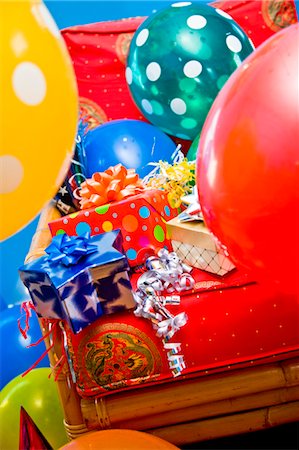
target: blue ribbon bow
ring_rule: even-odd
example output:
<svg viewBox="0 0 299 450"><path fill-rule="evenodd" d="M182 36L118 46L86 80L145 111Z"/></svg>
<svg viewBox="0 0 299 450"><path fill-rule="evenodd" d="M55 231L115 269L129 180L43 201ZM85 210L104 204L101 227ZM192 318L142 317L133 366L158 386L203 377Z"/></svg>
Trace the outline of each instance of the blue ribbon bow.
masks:
<svg viewBox="0 0 299 450"><path fill-rule="evenodd" d="M53 238L51 243L45 250L48 255L48 260L52 263L58 263L62 264L67 267L78 263L80 259L88 255L97 251L97 246L90 243L90 233L86 233L80 236L69 236L65 234L58 235Z"/></svg>

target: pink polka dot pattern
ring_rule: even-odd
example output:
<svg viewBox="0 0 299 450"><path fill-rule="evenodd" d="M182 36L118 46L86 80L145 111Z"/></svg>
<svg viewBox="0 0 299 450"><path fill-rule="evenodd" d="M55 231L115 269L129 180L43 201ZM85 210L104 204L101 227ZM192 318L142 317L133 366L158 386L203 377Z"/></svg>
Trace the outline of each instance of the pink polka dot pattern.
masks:
<svg viewBox="0 0 299 450"><path fill-rule="evenodd" d="M142 247L147 247L150 243L150 241L148 237L146 236L141 236L139 239L139 245Z"/></svg>

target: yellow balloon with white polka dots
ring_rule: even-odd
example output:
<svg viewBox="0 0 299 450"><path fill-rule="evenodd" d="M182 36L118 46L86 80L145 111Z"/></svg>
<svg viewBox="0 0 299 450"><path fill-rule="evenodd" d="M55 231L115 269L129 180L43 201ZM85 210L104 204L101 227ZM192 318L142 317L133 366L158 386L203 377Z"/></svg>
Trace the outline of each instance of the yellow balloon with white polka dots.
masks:
<svg viewBox="0 0 299 450"><path fill-rule="evenodd" d="M0 59L1 63L0 78L0 240L5 239L20 230L39 213L47 201L55 195L66 174L73 152L78 116L78 103L77 86L71 61L60 33L45 5L38 0L23 0L19 2L7 0L0 3Z"/></svg>

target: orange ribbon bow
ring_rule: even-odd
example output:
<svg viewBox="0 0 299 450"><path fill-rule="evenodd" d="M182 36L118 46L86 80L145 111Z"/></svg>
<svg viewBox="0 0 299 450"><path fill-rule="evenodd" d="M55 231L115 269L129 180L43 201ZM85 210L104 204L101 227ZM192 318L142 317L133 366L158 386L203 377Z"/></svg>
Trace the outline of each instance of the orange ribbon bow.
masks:
<svg viewBox="0 0 299 450"><path fill-rule="evenodd" d="M80 196L81 196L80 205L81 209L85 209L99 206L116 201L119 201L130 196L140 193L144 188L138 175L135 171L135 169L126 169L123 165L119 164L109 168L103 172L95 172L90 179L86 179L81 185Z"/></svg>

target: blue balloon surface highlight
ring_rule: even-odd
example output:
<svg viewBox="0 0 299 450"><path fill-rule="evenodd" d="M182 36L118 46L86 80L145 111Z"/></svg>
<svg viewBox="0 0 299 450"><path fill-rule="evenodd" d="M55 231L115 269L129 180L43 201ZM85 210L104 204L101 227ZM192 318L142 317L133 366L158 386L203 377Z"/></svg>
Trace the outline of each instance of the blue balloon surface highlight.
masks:
<svg viewBox="0 0 299 450"><path fill-rule="evenodd" d="M0 330L0 390L14 378L22 373L32 366L43 353L46 349L45 344L42 342L36 346L27 348L27 346L38 341L42 335L38 320L36 314L33 312L29 322L30 328L27 334L27 339L24 339L18 328L18 320L21 316L21 311L19 304L5 310L1 311ZM48 356L46 356L36 367L50 367ZM24 320L20 321L23 329L25 325Z"/></svg>
<svg viewBox="0 0 299 450"><path fill-rule="evenodd" d="M86 158L85 165L86 165L87 177L91 177L94 172L101 172L119 163L123 164L127 168L134 168L141 178L147 175L154 167L148 163L157 162L162 159L171 163L171 157L176 148L175 143L164 133L160 129L142 121L134 120L115 120L99 126L93 129L86 134L85 147Z"/></svg>

